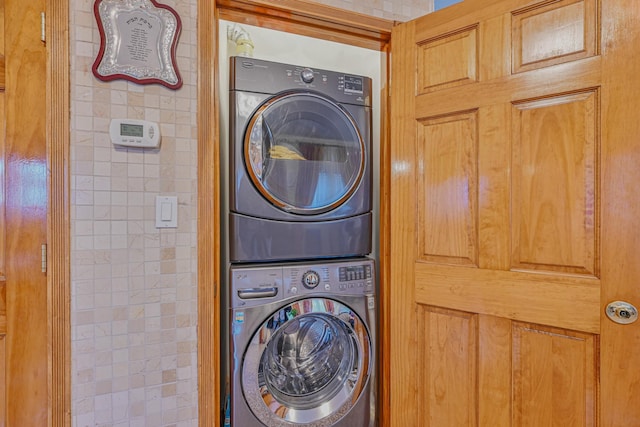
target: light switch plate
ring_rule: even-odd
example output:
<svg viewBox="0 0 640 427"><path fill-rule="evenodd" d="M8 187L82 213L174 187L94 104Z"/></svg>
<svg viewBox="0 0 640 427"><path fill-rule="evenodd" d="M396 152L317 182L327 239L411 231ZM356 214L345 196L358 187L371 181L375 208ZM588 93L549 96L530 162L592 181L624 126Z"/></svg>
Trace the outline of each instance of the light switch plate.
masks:
<svg viewBox="0 0 640 427"><path fill-rule="evenodd" d="M156 228L177 228L177 218L178 212L177 205L178 205L176 196L156 196Z"/></svg>

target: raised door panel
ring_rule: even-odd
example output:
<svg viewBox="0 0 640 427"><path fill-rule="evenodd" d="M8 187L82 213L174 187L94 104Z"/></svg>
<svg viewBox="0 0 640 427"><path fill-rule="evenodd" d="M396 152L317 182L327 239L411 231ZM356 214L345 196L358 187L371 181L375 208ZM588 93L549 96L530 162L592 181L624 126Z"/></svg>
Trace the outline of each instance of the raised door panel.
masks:
<svg viewBox="0 0 640 427"><path fill-rule="evenodd" d="M540 2L512 12L512 36L513 72L521 72L549 66L555 64L572 61L595 55L598 48L598 12L596 0L561 0L552 2Z"/></svg>
<svg viewBox="0 0 640 427"><path fill-rule="evenodd" d="M598 157L599 102L597 90L591 90L581 93L552 96L537 100L513 103L512 156L512 252L512 268L583 274L597 277L599 270L597 262L598 247L597 232L598 227L597 184L599 162Z"/></svg>
<svg viewBox="0 0 640 427"><path fill-rule="evenodd" d="M425 167L419 175L421 179L418 185L418 204L424 208L420 210L418 234L421 260L476 266L477 258L477 121L475 112L422 120L418 128L418 160Z"/></svg>
<svg viewBox="0 0 640 427"><path fill-rule="evenodd" d="M446 426L466 426L477 425L477 418L475 409L477 405L477 388L475 384L477 376L477 365L478 337L477 316L467 313L441 309L423 305L418 314L419 337L422 362L418 382L423 385L419 390L419 395L421 419L429 420L429 425Z"/></svg>
<svg viewBox="0 0 640 427"><path fill-rule="evenodd" d="M590 427L597 425L597 410L595 404L597 397L597 368L598 340L592 335L536 325L514 322L512 339L513 345L513 425L527 427L551 426Z"/></svg>
<svg viewBox="0 0 640 427"><path fill-rule="evenodd" d="M473 26L445 35L439 36L434 39L422 41L418 47L418 63L423 64L418 70L418 93L424 93L449 87L462 85L478 81L477 50L477 28Z"/></svg>

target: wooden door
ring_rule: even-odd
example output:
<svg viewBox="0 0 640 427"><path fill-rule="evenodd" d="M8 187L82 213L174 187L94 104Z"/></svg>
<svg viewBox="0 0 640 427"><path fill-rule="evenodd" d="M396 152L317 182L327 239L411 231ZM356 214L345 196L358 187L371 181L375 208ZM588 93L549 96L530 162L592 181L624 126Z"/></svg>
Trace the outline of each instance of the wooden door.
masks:
<svg viewBox="0 0 640 427"><path fill-rule="evenodd" d="M47 207L48 200L45 123L46 119L46 55L44 43L40 39L40 14L45 8L43 0L25 2L14 0L0 0L0 184L0 318L0 426L47 426L49 394L48 379L47 279L42 264L42 245L46 243Z"/></svg>
<svg viewBox="0 0 640 427"><path fill-rule="evenodd" d="M391 113L390 314L390 425L397 426L459 427L464 426L598 426L607 427L640 426L640 322L624 325L614 323L604 314L607 304L618 299L640 306L640 150L640 8L635 0L466 0L459 4L395 28L392 35Z"/></svg>

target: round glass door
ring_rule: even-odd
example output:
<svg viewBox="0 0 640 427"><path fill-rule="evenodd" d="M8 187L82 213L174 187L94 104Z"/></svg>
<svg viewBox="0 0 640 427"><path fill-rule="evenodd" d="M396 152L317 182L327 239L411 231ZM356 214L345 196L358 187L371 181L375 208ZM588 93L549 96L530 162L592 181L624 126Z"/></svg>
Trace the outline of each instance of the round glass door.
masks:
<svg viewBox="0 0 640 427"><path fill-rule="evenodd" d="M266 424L270 426L290 426L294 424L306 425L318 422L333 423L346 414L360 395L366 383L369 374L371 351L368 333L360 318L349 308L333 300L321 298L309 298L289 305L273 314L255 333L246 351L242 371L242 385L247 402L258 419L267 420Z"/></svg>
<svg viewBox="0 0 640 427"><path fill-rule="evenodd" d="M270 99L258 108L250 121L245 134L244 147L245 164L252 182L261 194L274 205L286 211L299 214L317 214L333 210L350 197L357 187L363 175L365 163L364 143L352 117L337 104L319 95L308 93L286 93Z"/></svg>

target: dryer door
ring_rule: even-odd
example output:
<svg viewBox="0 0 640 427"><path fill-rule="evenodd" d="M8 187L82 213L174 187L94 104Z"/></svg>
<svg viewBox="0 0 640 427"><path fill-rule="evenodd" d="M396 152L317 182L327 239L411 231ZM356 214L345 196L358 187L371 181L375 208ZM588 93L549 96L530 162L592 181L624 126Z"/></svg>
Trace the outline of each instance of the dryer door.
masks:
<svg viewBox="0 0 640 427"><path fill-rule="evenodd" d="M372 351L370 337L366 326L357 314L348 307L334 300L323 298L307 298L288 305L275 313L261 325L252 338L245 353L242 370L242 385L246 401L256 417L269 427L298 425L331 425L348 413L362 393L370 375Z"/></svg>
<svg viewBox="0 0 640 427"><path fill-rule="evenodd" d="M360 184L366 164L365 144L352 117L336 103L322 96L311 93L292 92L275 96L259 107L251 119L245 132L244 143L244 156L248 174L258 191L275 206L288 212L305 215L317 214L333 210L350 197Z"/></svg>

